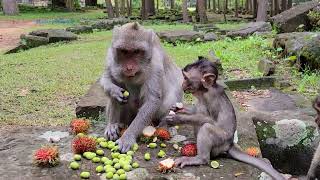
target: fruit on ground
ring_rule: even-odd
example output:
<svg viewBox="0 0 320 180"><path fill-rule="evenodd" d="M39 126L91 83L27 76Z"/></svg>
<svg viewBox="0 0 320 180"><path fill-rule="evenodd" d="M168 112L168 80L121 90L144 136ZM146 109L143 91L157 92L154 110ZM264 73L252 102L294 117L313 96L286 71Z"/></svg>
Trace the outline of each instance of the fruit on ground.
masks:
<svg viewBox="0 0 320 180"><path fill-rule="evenodd" d="M79 163L75 162L71 162L70 164L70 168L74 170L80 169L78 168L80 167Z"/></svg>
<svg viewBox="0 0 320 180"><path fill-rule="evenodd" d="M73 119L70 124L70 128L73 133L76 134L81 133L85 133L85 135L88 131L90 127L90 122L88 120L82 119Z"/></svg>
<svg viewBox="0 0 320 180"><path fill-rule="evenodd" d="M91 160L96 157L96 154L92 152L86 152L85 154L84 152L84 157L89 160Z"/></svg>
<svg viewBox="0 0 320 180"><path fill-rule="evenodd" d="M54 166L58 164L59 162L59 151L57 146L44 146L39 149L35 151L33 158L34 163L38 166Z"/></svg>
<svg viewBox="0 0 320 180"><path fill-rule="evenodd" d="M130 155L132 155L130 156L134 155L134 152L133 151L129 151L125 154Z"/></svg>
<svg viewBox="0 0 320 180"><path fill-rule="evenodd" d="M160 147L165 148L166 146L166 144L162 143L161 142Z"/></svg>
<svg viewBox="0 0 320 180"><path fill-rule="evenodd" d="M119 177L120 180L126 180L127 178L126 174L121 174Z"/></svg>
<svg viewBox="0 0 320 180"><path fill-rule="evenodd" d="M142 133L145 137L149 137L153 136L156 130L157 129L152 126L148 126L144 128Z"/></svg>
<svg viewBox="0 0 320 180"><path fill-rule="evenodd" d="M116 163L114 166L115 169L120 169L121 167L120 163Z"/></svg>
<svg viewBox="0 0 320 180"><path fill-rule="evenodd" d="M96 167L96 172L99 173L103 172L104 170L103 166L101 165Z"/></svg>
<svg viewBox="0 0 320 180"><path fill-rule="evenodd" d="M96 149L96 154L101 156L104 155L104 151L102 149L98 149L97 151Z"/></svg>
<svg viewBox="0 0 320 180"><path fill-rule="evenodd" d="M120 169L116 171L118 172L117 173L118 175L125 174L125 170L121 169Z"/></svg>
<svg viewBox="0 0 320 180"><path fill-rule="evenodd" d="M157 155L158 155L159 158L162 158L166 156L166 153L162 150L160 150Z"/></svg>
<svg viewBox="0 0 320 180"><path fill-rule="evenodd" d="M85 136L83 137L77 137L73 140L72 145L73 152L77 154L81 154L85 152L92 152L96 150L96 143L95 139L90 137Z"/></svg>
<svg viewBox="0 0 320 180"><path fill-rule="evenodd" d="M103 157L99 160L103 163L104 163L108 160L110 160L106 157Z"/></svg>
<svg viewBox="0 0 320 180"><path fill-rule="evenodd" d="M121 177L117 174L114 174L112 179L117 180L121 179L119 178Z"/></svg>
<svg viewBox="0 0 320 180"><path fill-rule="evenodd" d="M169 131L167 129L163 128L157 128L156 132L155 133L155 137L156 135L159 139L164 140L169 140L171 136Z"/></svg>
<svg viewBox="0 0 320 180"><path fill-rule="evenodd" d="M132 148L132 149L135 153L139 148L138 144L136 143L135 143Z"/></svg>
<svg viewBox="0 0 320 180"><path fill-rule="evenodd" d="M88 179L90 176L90 172L84 171L85 172L81 172L80 175L81 178Z"/></svg>
<svg viewBox="0 0 320 180"><path fill-rule="evenodd" d="M139 166L140 165L136 162L132 163L132 165L133 168L138 168Z"/></svg>
<svg viewBox="0 0 320 180"><path fill-rule="evenodd" d="M148 161L152 158L151 157L150 153L145 153L144 158L147 162Z"/></svg>
<svg viewBox="0 0 320 180"><path fill-rule="evenodd" d="M157 144L155 143L149 143L148 147L153 149L154 148L158 147L157 146Z"/></svg>
<svg viewBox="0 0 320 180"><path fill-rule="evenodd" d="M107 148L108 147L108 143L106 142L100 142L99 145L103 148Z"/></svg>
<svg viewBox="0 0 320 180"><path fill-rule="evenodd" d="M81 159L81 155L77 154L75 154L73 158L75 159L73 160L80 161Z"/></svg>
<svg viewBox="0 0 320 180"><path fill-rule="evenodd" d="M211 167L215 169L219 168L219 166L220 166L218 161L211 161L210 166L211 164Z"/></svg>
<svg viewBox="0 0 320 180"><path fill-rule="evenodd" d="M93 159L92 157L92 162L97 163L101 162L100 161L100 158L98 157L94 157Z"/></svg>
<svg viewBox="0 0 320 180"><path fill-rule="evenodd" d="M129 171L131 171L132 167L131 165L127 164L123 166L123 169L128 172Z"/></svg>
<svg viewBox="0 0 320 180"><path fill-rule="evenodd" d="M197 148L196 144L192 143L188 144L187 144L183 146L181 150L181 154L184 156L190 156L188 157L195 156L197 155Z"/></svg>
<svg viewBox="0 0 320 180"><path fill-rule="evenodd" d="M158 166L159 171L164 172L166 172L170 170L174 167L174 160L170 158L164 160L160 162L159 163L159 168Z"/></svg>
<svg viewBox="0 0 320 180"><path fill-rule="evenodd" d="M112 179L113 177L113 173L111 172L107 172L106 175L107 180L108 179Z"/></svg>
<svg viewBox="0 0 320 180"><path fill-rule="evenodd" d="M107 140L103 137L99 137L101 138L97 138L96 142L97 140L97 143L104 142Z"/></svg>

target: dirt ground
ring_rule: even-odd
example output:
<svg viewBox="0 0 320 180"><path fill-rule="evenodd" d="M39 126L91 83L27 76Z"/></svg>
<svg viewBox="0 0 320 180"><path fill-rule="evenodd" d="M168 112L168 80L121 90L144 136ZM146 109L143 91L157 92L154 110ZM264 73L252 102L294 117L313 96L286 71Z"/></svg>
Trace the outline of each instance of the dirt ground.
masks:
<svg viewBox="0 0 320 180"><path fill-rule="evenodd" d="M0 21L0 51L1 51L7 50L14 47L18 44L20 37L20 35L26 32L28 28L30 28L36 26L36 23L35 23L31 21Z"/></svg>

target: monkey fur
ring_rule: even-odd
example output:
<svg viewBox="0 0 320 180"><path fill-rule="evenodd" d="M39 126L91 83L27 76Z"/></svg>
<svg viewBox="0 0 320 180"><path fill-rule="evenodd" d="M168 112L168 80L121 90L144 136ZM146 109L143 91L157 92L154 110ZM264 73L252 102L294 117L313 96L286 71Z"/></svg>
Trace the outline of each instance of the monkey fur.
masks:
<svg viewBox="0 0 320 180"><path fill-rule="evenodd" d="M153 122L158 123L164 118L172 105L182 100L183 93L182 88L183 77L181 71L169 58L161 46L159 39L153 30L146 29L137 23L128 23L124 25L113 28L113 36L111 46L107 51L106 64L106 68L100 80L100 83L109 98L106 108L106 117L108 121L105 132L105 136L110 140L116 140L121 152L127 152L136 141L137 136L141 134L143 128ZM119 131L122 126L129 126L129 127L119 139ZM129 98L123 95L124 90L130 93Z"/></svg>
<svg viewBox="0 0 320 180"><path fill-rule="evenodd" d="M312 180L319 179L320 180L320 146L319 144L312 160L307 176L307 178L308 180ZM315 119L315 121L319 127L320 129L320 96L319 96L314 100L313 105L313 106L317 113L317 115Z"/></svg>
<svg viewBox="0 0 320 180"><path fill-rule="evenodd" d="M264 171L277 180L286 179L269 164L260 159L248 155L240 150L237 144L234 144L233 140L236 129L236 117L233 105L225 93L223 87L216 83L216 80L218 76L218 71L212 62L205 59L201 59L186 66L183 70L184 81L183 82L183 91L190 93L197 98L197 103L193 108L188 108L176 111L178 113L167 115L166 120L168 125L185 124L190 124L194 126L195 133L197 144L197 156L193 157L188 157L184 156L176 159L175 162L176 165L182 167L190 165L200 165L209 163L211 157L215 157L223 153L227 152L229 156L235 159L252 165ZM172 109L176 109L174 106Z"/></svg>

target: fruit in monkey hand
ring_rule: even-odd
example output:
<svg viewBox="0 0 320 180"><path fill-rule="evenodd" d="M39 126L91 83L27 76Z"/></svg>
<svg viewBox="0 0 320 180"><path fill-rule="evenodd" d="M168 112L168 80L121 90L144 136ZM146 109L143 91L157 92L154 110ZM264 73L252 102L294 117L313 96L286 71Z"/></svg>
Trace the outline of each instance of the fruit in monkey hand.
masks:
<svg viewBox="0 0 320 180"><path fill-rule="evenodd" d="M159 169L159 171L164 173L169 171L173 169L174 167L174 160L170 158L164 160L159 162L158 171Z"/></svg>
<svg viewBox="0 0 320 180"><path fill-rule="evenodd" d="M159 139L164 140L169 140L171 137L170 133L167 129L163 128L157 128L155 132L155 137L156 135Z"/></svg>
<svg viewBox="0 0 320 180"><path fill-rule="evenodd" d="M48 167L57 165L59 162L59 154L58 147L56 146L44 146L39 149L35 151L33 159L34 163L38 166Z"/></svg>
<svg viewBox="0 0 320 180"><path fill-rule="evenodd" d="M128 91L124 91L123 94L124 97L128 97L129 96L129 92Z"/></svg>
<svg viewBox="0 0 320 180"><path fill-rule="evenodd" d="M91 152L96 150L96 143L95 139L90 137L85 136L83 137L77 137L73 140L72 145L73 152L77 154L81 154L85 152Z"/></svg>
<svg viewBox="0 0 320 180"><path fill-rule="evenodd" d="M169 115L175 115L176 113L175 112L170 110L169 113Z"/></svg>
<svg viewBox="0 0 320 180"><path fill-rule="evenodd" d="M183 146L181 150L181 154L184 156L190 156L188 157L195 156L197 155L197 148L196 144L192 143L188 144L187 144Z"/></svg>
<svg viewBox="0 0 320 180"><path fill-rule="evenodd" d="M71 121L70 125L71 131L75 134L84 133L85 135L88 131L90 127L90 122L88 120L82 119L75 119Z"/></svg>
<svg viewBox="0 0 320 180"><path fill-rule="evenodd" d="M179 102L176 103L176 107L179 111L179 109L183 109L183 103Z"/></svg>

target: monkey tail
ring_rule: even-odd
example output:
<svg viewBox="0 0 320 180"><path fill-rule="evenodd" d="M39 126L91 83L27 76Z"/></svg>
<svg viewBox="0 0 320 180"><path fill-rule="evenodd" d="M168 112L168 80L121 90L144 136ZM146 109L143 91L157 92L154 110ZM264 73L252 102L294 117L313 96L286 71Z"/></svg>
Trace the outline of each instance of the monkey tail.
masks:
<svg viewBox="0 0 320 180"><path fill-rule="evenodd" d="M269 164L262 160L251 156L243 152L242 152L240 148L239 149L235 143L228 151L228 154L233 158L239 161L244 162L248 164L252 165L256 167L270 175L270 176L276 180L285 180L285 178L278 172L273 168L271 164Z"/></svg>

